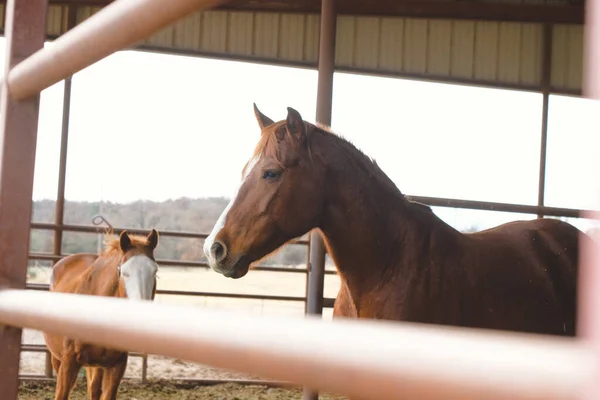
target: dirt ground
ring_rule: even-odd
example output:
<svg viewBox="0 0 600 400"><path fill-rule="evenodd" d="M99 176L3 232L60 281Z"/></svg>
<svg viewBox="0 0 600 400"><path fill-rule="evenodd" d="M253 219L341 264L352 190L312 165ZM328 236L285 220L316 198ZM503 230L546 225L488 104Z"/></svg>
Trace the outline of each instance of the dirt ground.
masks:
<svg viewBox="0 0 600 400"><path fill-rule="evenodd" d="M138 382L124 380L120 386L118 396L119 400L200 400L208 399L223 400L283 400L302 399L302 389L271 388L257 385L245 386L230 383L208 386L201 386L191 387L187 385L177 385L167 381L159 381L142 384ZM52 400L54 395L54 383L22 383L20 389L18 400ZM80 379L71 396L71 400L87 400L85 381ZM346 400L346 397L320 393L319 398L325 400Z"/></svg>
<svg viewBox="0 0 600 400"><path fill-rule="evenodd" d="M301 273L291 273L251 271L242 279L237 280L227 279L216 273L203 269L162 267L159 272L158 289L165 289L195 291L295 296L305 296L306 275ZM156 302L191 305L201 308L224 309L259 315L286 315L302 317L304 313L304 302L253 300L189 296L174 296L160 295L155 298ZM149 355L147 376L150 381L167 381L171 379L201 378L208 379L260 379L260 377L246 375L160 356ZM130 379L131 390L148 390L147 394L140 395L137 400L152 399L237 398L233 397L210 397L211 390L224 390L222 386L205 389L208 397L194 397L193 393L183 392L180 397L148 397L152 393L159 393L157 385L150 385L150 389L136 388L135 383L141 381L142 361L141 357L130 357L125 376ZM45 353L21 352L20 374L39 375L44 373ZM277 390L256 388L243 389L256 391L258 397L248 397L245 393L239 399L265 399L294 398L290 392L284 397L271 397L277 395ZM336 275L326 275L325 284L325 297L336 297L340 282ZM27 344L44 344L44 340L41 332L25 328L22 343ZM46 268L35 268L33 276L27 280L32 283L49 283L50 270ZM325 309L323 319L331 321L332 309ZM41 399L47 397L22 397L24 399ZM35 388L28 386L22 395L26 396L27 390ZM137 398L133 395L124 399ZM184 394L192 396L183 398Z"/></svg>

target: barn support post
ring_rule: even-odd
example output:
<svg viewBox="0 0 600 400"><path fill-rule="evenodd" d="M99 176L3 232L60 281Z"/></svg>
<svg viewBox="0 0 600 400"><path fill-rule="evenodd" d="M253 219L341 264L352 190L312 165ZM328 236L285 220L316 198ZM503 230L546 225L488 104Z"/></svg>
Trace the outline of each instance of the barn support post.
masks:
<svg viewBox="0 0 600 400"><path fill-rule="evenodd" d="M552 39L553 25L547 22L543 27L543 46L541 74L541 81L543 101L540 152L538 191L538 207L544 207L545 191L546 170L547 148L547 141L549 110L549 99L551 87L551 74L552 52ZM538 219L545 216L540 209L537 214Z"/></svg>
<svg viewBox="0 0 600 400"><path fill-rule="evenodd" d="M305 314L309 313L308 312L309 285L310 281L309 277L310 269L310 256L311 252L310 237L311 235L310 232L307 238L308 239L308 243L306 247L306 277L305 298Z"/></svg>
<svg viewBox="0 0 600 400"><path fill-rule="evenodd" d="M147 373L148 359L148 355L146 354L145 353L142 357L142 362L141 381L143 383L147 383Z"/></svg>
<svg viewBox="0 0 600 400"><path fill-rule="evenodd" d="M586 388L581 400L594 400L599 398L600 394L600 330L600 244L591 241L588 246L584 246L580 249L581 259L581 270L579 274L578 321L578 335L589 347L589 351L593 353L596 361L594 365L595 369L593 377ZM584 71L583 96L595 101L596 115L600 112L600 1L587 1L586 6L586 21L584 29ZM584 217L600 219L600 212L586 212ZM596 167L594 171L597 175L600 170L600 160L596 160ZM596 210L600 205L600 194L596 194Z"/></svg>
<svg viewBox="0 0 600 400"><path fill-rule="evenodd" d="M64 215L65 193L69 130L71 98L72 76L68 76L64 81L62 118L60 150L59 162L58 183L55 211L55 221L56 229L54 230L53 245L53 254L59 257L62 253ZM66 30L72 29L76 24L76 14L77 10L76 6L72 5L68 7L68 14ZM45 376L52 379L53 371L50 353L46 351L45 362ZM59 260L56 260L52 263L54 264Z"/></svg>
<svg viewBox="0 0 600 400"><path fill-rule="evenodd" d="M319 47L318 74L316 121L322 124L331 125L334 70L335 66L336 15L335 0L322 0L321 13ZM307 304L306 308L307 314L321 315L323 306L324 281L325 269L325 247L322 235L315 229L310 235L310 265L308 277ZM303 400L318 400L318 393L306 387L303 393Z"/></svg>
<svg viewBox="0 0 600 400"><path fill-rule="evenodd" d="M6 79L11 68L43 47L45 38L47 0L8 0L5 9L5 28L6 48L4 78L2 82L0 98L0 264L0 287L25 289L27 271L34 173L40 94L38 93L20 101L15 101L10 97ZM18 378L22 328L0 325L0 390L3 399L12 400L18 397Z"/></svg>

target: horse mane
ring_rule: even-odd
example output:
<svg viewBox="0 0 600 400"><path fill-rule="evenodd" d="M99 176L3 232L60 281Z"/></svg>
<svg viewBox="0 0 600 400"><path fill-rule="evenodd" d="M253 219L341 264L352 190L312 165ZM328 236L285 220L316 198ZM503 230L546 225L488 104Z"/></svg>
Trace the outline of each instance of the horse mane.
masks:
<svg viewBox="0 0 600 400"><path fill-rule="evenodd" d="M315 128L314 132L320 133L333 140L332 141L338 148L348 155L351 160L361 169L371 177L375 178L393 193L405 198L402 193L396 185L389 177L379 166L373 157L368 156L361 150L347 139L331 130L331 128L322 124L318 124Z"/></svg>
<svg viewBox="0 0 600 400"><path fill-rule="evenodd" d="M368 175L378 180L387 190L403 199L408 204L419 206L432 212L431 208L427 205L409 200L383 170L379 166L375 160L367 155L347 139L332 130L329 126L319 123L313 124L303 121L306 127L307 147L312 160L311 140L313 136L319 134L331 140L334 145L348 156L351 161ZM272 158L283 168L284 166L277 136L281 129L285 129L286 121L282 120L267 127L262 131L259 141L255 148L252 158L248 161L242 171L242 175L245 175L246 171L252 160L265 156Z"/></svg>
<svg viewBox="0 0 600 400"><path fill-rule="evenodd" d="M104 248L99 255L109 257L122 254L120 246L120 240L118 235L115 239L113 230L109 230L109 231L105 233L104 242ZM133 247L142 246L147 246L147 238L142 235L128 234Z"/></svg>

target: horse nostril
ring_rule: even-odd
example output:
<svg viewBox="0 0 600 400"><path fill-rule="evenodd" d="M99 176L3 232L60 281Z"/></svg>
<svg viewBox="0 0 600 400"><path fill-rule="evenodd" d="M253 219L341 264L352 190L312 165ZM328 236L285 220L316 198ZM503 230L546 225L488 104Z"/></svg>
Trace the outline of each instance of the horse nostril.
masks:
<svg viewBox="0 0 600 400"><path fill-rule="evenodd" d="M226 257L227 253L226 247L220 242L215 242L211 247L211 251L217 262L221 261Z"/></svg>

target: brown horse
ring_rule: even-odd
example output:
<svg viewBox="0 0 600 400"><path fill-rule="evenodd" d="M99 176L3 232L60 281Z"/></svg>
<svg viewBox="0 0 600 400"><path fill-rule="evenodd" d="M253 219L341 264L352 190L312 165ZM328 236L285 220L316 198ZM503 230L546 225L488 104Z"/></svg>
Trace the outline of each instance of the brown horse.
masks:
<svg viewBox="0 0 600 400"><path fill-rule="evenodd" d="M290 240L318 227L323 234L328 250L337 267L342 285L335 303L334 316L382 319L571 336L575 335L579 237L590 240L574 226L552 218L513 222L477 233L463 234L437 217L429 207L407 199L377 164L350 143L322 126L317 126L303 120L298 112L289 107L286 121L273 122L255 107L255 113L262 132L253 157L244 168L239 188L222 214L204 244L204 251L212 269L230 278L243 278L252 263L268 255Z"/></svg>
<svg viewBox="0 0 600 400"><path fill-rule="evenodd" d="M147 237L130 235L124 230L118 239L107 240L105 249L101 254L85 253L74 254L63 258L53 266L50 287L50 292L56 292L115 297L137 300L153 300L156 292L156 277L158 266L154 258L154 250L158 243L158 234L154 228ZM44 333L45 341L52 355L52 365L57 375L57 382L55 400L67 400L74 385L79 371L83 365L86 369L88 392L91 400L116 400L117 391L127 365L128 353L109 349L60 336Z"/></svg>

